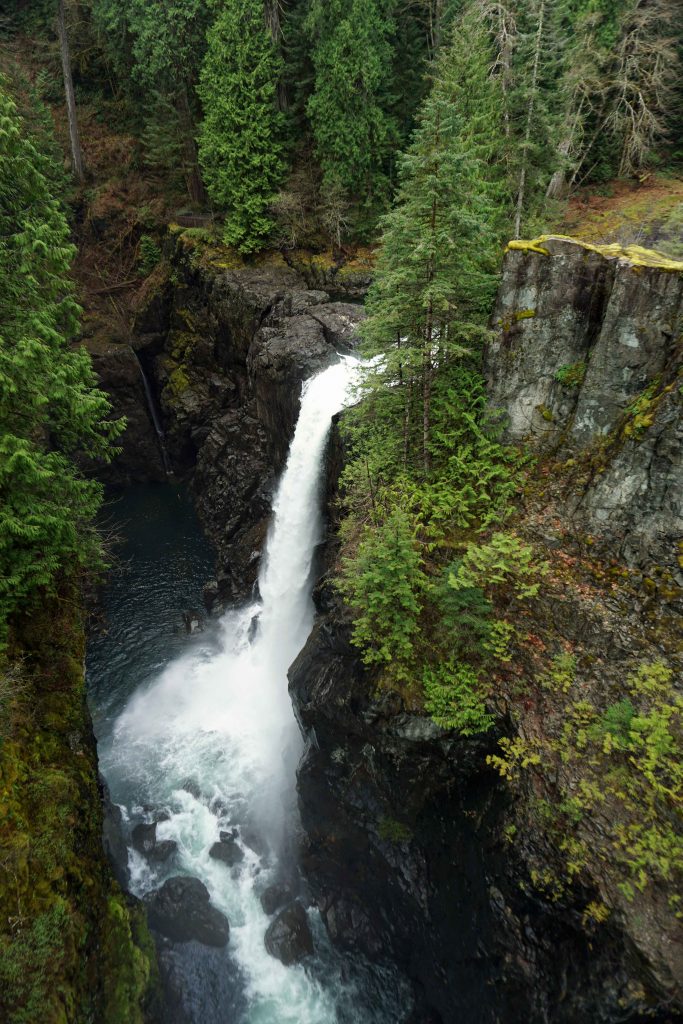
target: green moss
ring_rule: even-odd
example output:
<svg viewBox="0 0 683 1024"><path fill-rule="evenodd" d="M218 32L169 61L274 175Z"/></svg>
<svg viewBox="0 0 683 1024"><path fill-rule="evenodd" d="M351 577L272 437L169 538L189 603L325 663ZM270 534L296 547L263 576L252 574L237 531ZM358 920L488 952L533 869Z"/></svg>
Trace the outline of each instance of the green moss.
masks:
<svg viewBox="0 0 683 1024"><path fill-rule="evenodd" d="M409 842L412 837L412 832L409 827L395 819L390 817L382 817L378 823L378 834L383 840L399 844L405 843Z"/></svg>
<svg viewBox="0 0 683 1024"><path fill-rule="evenodd" d="M101 846L102 817L94 746L84 701L83 657L84 643L78 590L65 587L58 597L42 598L23 619L14 621L9 650L1 668L4 679L19 680L19 699L5 706L4 737L0 751L0 1019L8 1024L101 1021L105 1024L143 1024L142 1007L154 977L155 954L110 875ZM109 1012L110 999L119 1016ZM114 999L112 987L121 991Z"/></svg>
<svg viewBox="0 0 683 1024"><path fill-rule="evenodd" d="M562 366L556 372L554 376L556 381L565 387L572 388L576 388L582 385L586 375L587 369L587 364L584 360L579 362Z"/></svg>
<svg viewBox="0 0 683 1024"><path fill-rule="evenodd" d="M174 369L169 378L167 387L169 389L173 399L177 400L189 389L190 383L185 370L181 365Z"/></svg>
<svg viewBox="0 0 683 1024"><path fill-rule="evenodd" d="M553 412L547 407L542 403L538 405L537 404L536 409L543 419L545 421L551 423L554 421Z"/></svg>

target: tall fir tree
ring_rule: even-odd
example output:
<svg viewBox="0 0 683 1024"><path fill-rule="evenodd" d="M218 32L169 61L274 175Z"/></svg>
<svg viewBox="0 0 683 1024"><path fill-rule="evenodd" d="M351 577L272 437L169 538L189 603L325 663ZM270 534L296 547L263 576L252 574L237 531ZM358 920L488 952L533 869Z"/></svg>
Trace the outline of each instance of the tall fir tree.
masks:
<svg viewBox="0 0 683 1024"><path fill-rule="evenodd" d="M341 241L341 222L345 205L352 201L360 211L359 229L374 227L377 212L385 207L389 197L390 162L398 140L398 126L391 112L393 83L391 73L393 58L391 42L393 27L388 0L312 0L307 23L312 43L312 61L315 73L314 90L307 105L318 161L322 170L324 199L331 208L338 207L336 240Z"/></svg>
<svg viewBox="0 0 683 1024"><path fill-rule="evenodd" d="M419 116L412 143L401 165L399 189L393 211L385 218L381 252L367 305L370 315L363 330L369 354L381 357L368 382L375 394L391 394L393 402L402 391L404 447L409 448L413 398L420 395L420 452L425 473L430 469L432 437L432 388L436 373L449 367L480 342L495 287L498 244L505 204L505 184L500 178L497 150L500 145L501 94L499 81L490 74L491 56L489 36L477 11L470 11L456 22L450 45L442 51L435 65L433 86Z"/></svg>
<svg viewBox="0 0 683 1024"><path fill-rule="evenodd" d="M208 49L201 73L199 91L205 111L199 135L200 159L211 198L226 216L224 235L226 242L247 253L262 247L274 224L269 208L286 169L284 157L284 117L278 106L278 84L282 75L282 61L276 52L271 32L266 25L262 0L228 0L208 33Z"/></svg>
<svg viewBox="0 0 683 1024"><path fill-rule="evenodd" d="M109 54L120 77L130 77L137 101L144 111L148 134L153 134L158 141L162 134L155 123L163 110L166 117L171 110L176 125L168 125L165 133L168 140L166 162L170 170L179 156L184 173L189 196L199 204L205 197L197 160L196 135L199 111L196 89L200 68L206 49L206 35L213 16L213 5L200 0L132 0L124 5L118 0L92 0L94 22L99 30L103 45Z"/></svg>
<svg viewBox="0 0 683 1024"><path fill-rule="evenodd" d="M78 453L106 459L111 456L111 444L121 425L107 421L110 407L106 396L97 389L88 353L70 346L78 326L79 312L68 273L75 250L70 243L68 225L58 202L52 197L45 171L45 159L25 134L15 106L0 79L0 647L5 637L7 617L39 588L52 585L61 569L81 566L97 555L100 546L90 523L102 497L100 484L81 475L71 458Z"/></svg>

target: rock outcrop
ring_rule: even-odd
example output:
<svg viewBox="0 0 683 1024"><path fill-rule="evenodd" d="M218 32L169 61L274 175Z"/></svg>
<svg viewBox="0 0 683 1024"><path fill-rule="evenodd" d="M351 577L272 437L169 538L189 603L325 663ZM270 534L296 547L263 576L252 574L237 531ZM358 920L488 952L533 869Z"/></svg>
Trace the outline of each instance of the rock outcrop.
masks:
<svg viewBox="0 0 683 1024"><path fill-rule="evenodd" d="M264 940L266 948L270 955L278 959L286 966L296 963L313 953L313 940L305 909L298 901L294 901L279 912L267 929Z"/></svg>
<svg viewBox="0 0 683 1024"><path fill-rule="evenodd" d="M180 236L174 240L171 261L175 283L161 282L138 315L133 343L147 369L160 407L170 459L177 474L192 473L199 514L218 551L216 601L244 599L257 577L259 556L269 521L273 487L283 466L297 418L302 382L354 347L363 309L349 302L331 302L329 292L309 287L301 274L276 256L258 265L233 268Z"/></svg>
<svg viewBox="0 0 683 1024"><path fill-rule="evenodd" d="M227 945L230 931L228 919L210 903L210 893L198 878L177 876L167 879L160 888L147 899L148 917L151 927L174 942L186 942L194 940L204 945L219 947Z"/></svg>
<svg viewBox="0 0 683 1024"><path fill-rule="evenodd" d="M529 442L544 452L553 449L582 460L585 479L576 470L569 475L567 493L568 515L586 532L600 534L611 549L633 566L662 561L678 573L675 544L683 532L683 425L680 370L683 353L683 265L637 247L593 246L551 235L532 242L511 242L506 255L493 321L494 337L485 356L491 406L504 412L509 439Z"/></svg>

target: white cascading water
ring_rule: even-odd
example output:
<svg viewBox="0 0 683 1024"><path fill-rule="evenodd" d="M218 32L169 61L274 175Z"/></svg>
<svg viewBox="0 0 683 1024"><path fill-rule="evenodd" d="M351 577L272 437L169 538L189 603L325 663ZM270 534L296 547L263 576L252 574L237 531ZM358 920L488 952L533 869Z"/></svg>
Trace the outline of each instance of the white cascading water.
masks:
<svg viewBox="0 0 683 1024"><path fill-rule="evenodd" d="M282 822L278 809L293 796L292 755L302 748L287 689L287 670L305 642L313 622L311 563L321 533L320 482L322 459L332 415L344 406L358 363L346 357L305 384L299 419L274 505L273 523L259 582L261 600L222 616L217 646L202 641L170 665L148 687L137 692L116 723L110 739L99 753L113 796L129 819L168 816L157 825L157 839L174 839L178 845L170 864L152 865L131 849L132 890L142 897L172 875L187 874L200 878L210 891L212 902L229 917L231 930L228 952L244 979L248 1009L240 1022L326 1024L336 1019L332 996L301 967L285 967L266 953L263 936L270 921L261 908L259 894L277 874L277 841ZM245 858L233 869L208 856L222 829L235 829ZM254 830L267 840L271 852L255 852L246 841Z"/></svg>

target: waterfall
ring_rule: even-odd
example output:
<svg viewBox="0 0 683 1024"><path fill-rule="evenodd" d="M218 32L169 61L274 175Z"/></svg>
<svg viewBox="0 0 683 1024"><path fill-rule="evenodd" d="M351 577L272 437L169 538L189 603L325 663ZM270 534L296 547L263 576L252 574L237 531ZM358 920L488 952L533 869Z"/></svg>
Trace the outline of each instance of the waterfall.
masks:
<svg viewBox="0 0 683 1024"><path fill-rule="evenodd" d="M168 665L157 677L140 686L100 747L100 761L112 793L127 821L157 820L157 840L174 840L178 847L169 862L152 863L131 849L129 863L135 895L144 896L173 874L194 875L208 887L213 903L230 918L231 938L225 954L242 980L245 1011L238 1017L217 1016L211 1020L239 1020L240 1024L333 1024L339 995L301 966L285 967L266 953L263 936L270 921L262 909L259 896L268 883L283 878L282 833L286 818L295 815L293 758L301 752L301 741L288 695L287 670L306 640L313 623L312 560L321 536L320 492L323 457L332 416L344 406L358 362L347 357L305 383L297 426L273 508L273 517L259 580L260 600L224 614L215 632L191 640L188 652ZM208 856L210 848L230 828L244 857L232 868Z"/></svg>
<svg viewBox="0 0 683 1024"><path fill-rule="evenodd" d="M162 460L163 467L167 475L172 475L173 471L167 451L165 439L165 435L148 378L138 354L135 349L130 346L138 366L146 398L147 405L154 428L157 436L157 440Z"/></svg>

